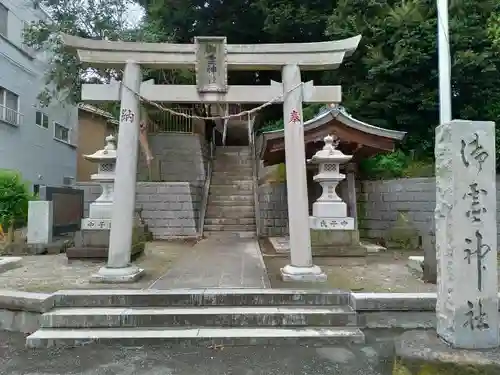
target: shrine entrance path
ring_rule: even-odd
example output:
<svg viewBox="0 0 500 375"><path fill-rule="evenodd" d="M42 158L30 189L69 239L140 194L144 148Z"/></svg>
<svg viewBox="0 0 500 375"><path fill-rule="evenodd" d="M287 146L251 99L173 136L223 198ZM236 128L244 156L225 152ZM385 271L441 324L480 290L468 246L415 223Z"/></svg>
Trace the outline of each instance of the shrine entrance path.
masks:
<svg viewBox="0 0 500 375"><path fill-rule="evenodd" d="M149 289L198 288L270 288L270 284L266 269L257 240L253 238L241 238L234 236L228 235L224 236L211 236L198 242L193 247L186 247L185 251L170 265L169 270L150 285ZM156 246L163 246L159 242Z"/></svg>

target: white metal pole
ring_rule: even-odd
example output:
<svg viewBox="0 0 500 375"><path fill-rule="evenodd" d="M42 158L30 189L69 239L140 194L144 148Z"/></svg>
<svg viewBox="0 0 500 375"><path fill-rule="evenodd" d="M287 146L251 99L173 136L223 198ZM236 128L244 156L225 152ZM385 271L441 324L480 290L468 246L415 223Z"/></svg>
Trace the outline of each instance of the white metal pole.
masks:
<svg viewBox="0 0 500 375"><path fill-rule="evenodd" d="M449 36L449 34L448 0L437 0L438 41L439 72L440 121L441 124L449 122L452 120L451 95L451 62Z"/></svg>

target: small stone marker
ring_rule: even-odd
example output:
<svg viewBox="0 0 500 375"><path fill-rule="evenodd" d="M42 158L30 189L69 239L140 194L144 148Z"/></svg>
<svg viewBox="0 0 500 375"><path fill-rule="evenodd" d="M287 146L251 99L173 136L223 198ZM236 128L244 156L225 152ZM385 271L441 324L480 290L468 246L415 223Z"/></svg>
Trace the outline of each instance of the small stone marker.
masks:
<svg viewBox="0 0 500 375"><path fill-rule="evenodd" d="M438 269L437 330L439 336L454 347L466 349L485 349L499 346L498 316L496 199L495 150L495 123L488 122L456 120L436 127L436 205L435 214Z"/></svg>
<svg viewBox="0 0 500 375"><path fill-rule="evenodd" d="M30 201L28 207L28 219L27 242L29 244L48 244L52 242L53 226L53 205L52 201Z"/></svg>

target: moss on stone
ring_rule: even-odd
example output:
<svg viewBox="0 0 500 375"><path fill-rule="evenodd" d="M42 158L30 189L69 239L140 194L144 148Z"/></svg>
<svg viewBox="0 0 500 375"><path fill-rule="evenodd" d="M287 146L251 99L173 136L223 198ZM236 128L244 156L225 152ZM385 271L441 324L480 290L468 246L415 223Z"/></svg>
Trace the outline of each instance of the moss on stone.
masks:
<svg viewBox="0 0 500 375"><path fill-rule="evenodd" d="M389 248L396 248L402 250L413 250L418 249L419 245L419 233L412 224L410 219L408 217L407 212L399 211L397 219L394 225L388 230L387 235L387 244Z"/></svg>
<svg viewBox="0 0 500 375"><path fill-rule="evenodd" d="M398 358L394 362L392 375L496 375L500 374L500 368L497 366L489 365L475 366L470 364L450 363L422 361L417 361L415 360L409 361Z"/></svg>
<svg viewBox="0 0 500 375"><path fill-rule="evenodd" d="M367 214L366 213L366 202L364 201L359 200L356 202L357 208L357 218L356 218L358 225L358 229L361 237L365 237L367 233L365 227L364 222L365 224Z"/></svg>

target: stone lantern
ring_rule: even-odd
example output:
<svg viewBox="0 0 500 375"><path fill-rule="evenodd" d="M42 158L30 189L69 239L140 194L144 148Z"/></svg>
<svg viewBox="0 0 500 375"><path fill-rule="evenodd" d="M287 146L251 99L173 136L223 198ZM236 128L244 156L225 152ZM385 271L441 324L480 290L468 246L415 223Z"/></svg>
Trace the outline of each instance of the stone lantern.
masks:
<svg viewBox="0 0 500 375"><path fill-rule="evenodd" d="M89 218L82 221L82 229L110 229L113 200L114 185L116 158L116 152L115 137L111 135L105 138L106 144L104 148L90 155L84 155L85 159L98 164L98 172L92 175L91 179L101 185L102 191L101 195L93 202L89 206Z"/></svg>
<svg viewBox="0 0 500 375"><path fill-rule="evenodd" d="M102 189L101 194L96 200L89 205L89 217L81 220L81 230L75 234L74 243L74 247L67 248L66 253L68 259L99 259L107 257L109 242L109 236L111 225L115 173L116 157L116 151L115 138L111 135L105 138L106 144L104 148L90 155L83 155L85 159L98 165L98 170L96 174L91 175L92 181L99 183Z"/></svg>
<svg viewBox="0 0 500 375"><path fill-rule="evenodd" d="M322 194L313 205L313 216L310 217L310 228L318 230L354 230L354 218L347 217L347 204L337 195L336 188L340 181L344 180L346 176L340 173L340 165L346 163L352 159L352 155L345 155L341 151L336 149L340 140L335 136L328 135L324 139L325 144L322 150L318 151L308 162L319 165L319 173L314 176L314 181L318 182L322 188Z"/></svg>

